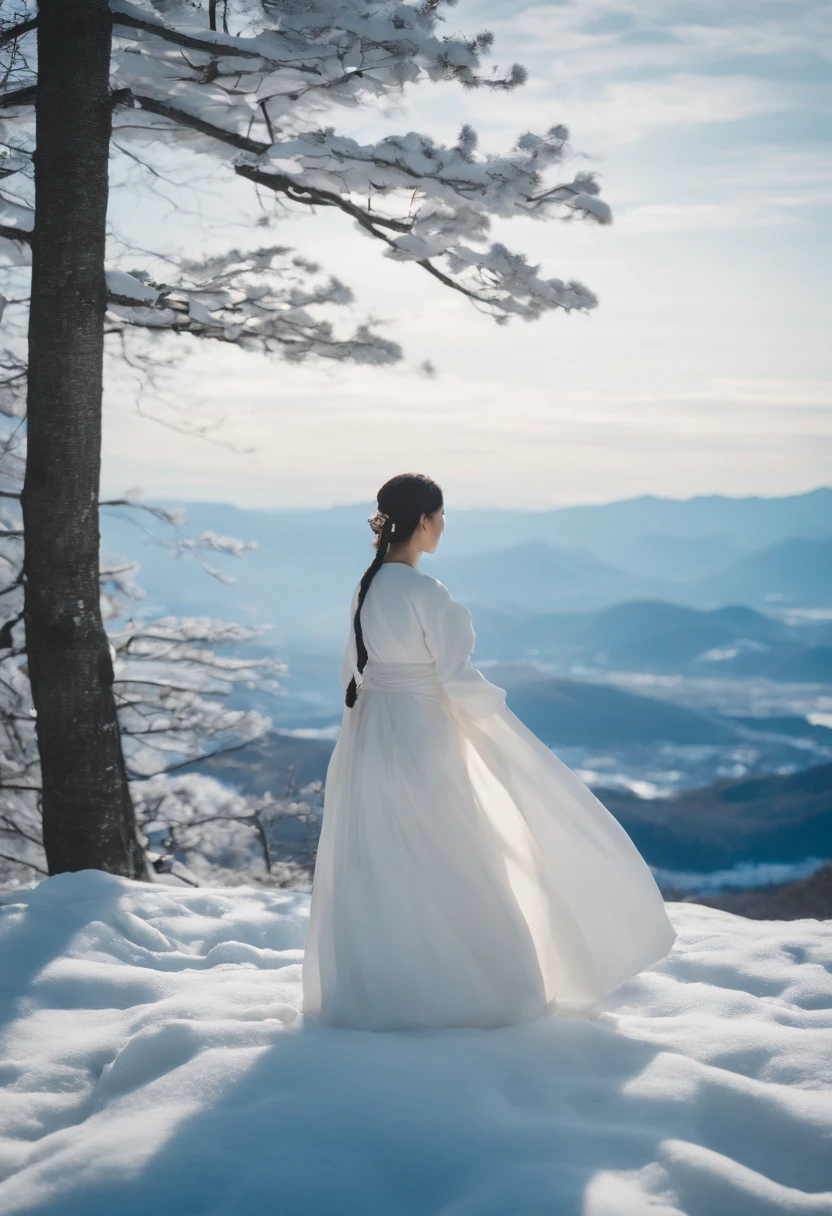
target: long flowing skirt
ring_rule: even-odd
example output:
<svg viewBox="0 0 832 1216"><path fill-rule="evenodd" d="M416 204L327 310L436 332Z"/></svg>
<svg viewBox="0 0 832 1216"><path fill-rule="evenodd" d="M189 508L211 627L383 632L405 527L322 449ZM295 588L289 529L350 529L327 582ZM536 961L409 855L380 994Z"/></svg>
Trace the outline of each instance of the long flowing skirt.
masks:
<svg viewBox="0 0 832 1216"><path fill-rule="evenodd" d="M666 954L676 937L652 874L624 829L579 779L506 707L480 718L432 691L369 688L361 689L356 706L347 713L330 763L303 971L304 1013L331 1025L368 1029L506 1025L550 1013L586 1011L628 978Z"/></svg>

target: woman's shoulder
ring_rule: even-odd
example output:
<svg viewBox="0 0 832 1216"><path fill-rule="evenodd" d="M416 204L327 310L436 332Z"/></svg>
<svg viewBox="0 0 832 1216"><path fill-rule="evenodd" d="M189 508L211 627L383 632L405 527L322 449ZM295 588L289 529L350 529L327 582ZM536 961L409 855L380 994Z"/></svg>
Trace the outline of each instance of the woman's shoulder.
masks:
<svg viewBox="0 0 832 1216"><path fill-rule="evenodd" d="M413 597L415 603L420 603L436 609L447 608L469 612L452 595L449 589L438 579L426 571L402 562L386 562L381 567L379 572L388 571L387 577L397 580L406 585L408 594Z"/></svg>
<svg viewBox="0 0 832 1216"><path fill-rule="evenodd" d="M426 611L439 614L446 618L459 619L466 623L471 622L471 613L467 607L455 599L446 585L432 575L422 570L411 568L416 577L413 581L416 602L424 605Z"/></svg>
<svg viewBox="0 0 832 1216"><path fill-rule="evenodd" d="M400 576L409 581L413 579L414 585L434 584L442 587L441 583L423 570L401 561L385 561L381 566L376 577L380 574L389 574L396 577Z"/></svg>
<svg viewBox="0 0 832 1216"><path fill-rule="evenodd" d="M376 577L382 576L383 580L390 580L390 585L397 585L399 589L406 588L406 594L418 602L434 605L453 602L451 594L445 585L433 576L425 571L402 562L385 562L381 567Z"/></svg>
<svg viewBox="0 0 832 1216"><path fill-rule="evenodd" d="M441 581L422 569L408 566L407 568L416 576L415 586L425 594L432 597L447 600L452 598L449 590Z"/></svg>

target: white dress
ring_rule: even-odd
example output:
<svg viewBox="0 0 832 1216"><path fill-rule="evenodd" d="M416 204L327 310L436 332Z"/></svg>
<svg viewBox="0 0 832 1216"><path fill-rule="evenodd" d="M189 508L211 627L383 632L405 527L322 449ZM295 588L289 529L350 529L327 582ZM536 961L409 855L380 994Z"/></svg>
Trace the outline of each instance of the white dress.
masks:
<svg viewBox="0 0 832 1216"><path fill-rule="evenodd" d="M358 675L352 619L358 596L354 593L341 682L358 677L357 703L344 711L343 725L329 765L303 969L304 1014L329 1025L366 1029L507 1025L549 1013L586 1011L630 977L668 952L676 936L653 876L625 830L588 789L505 705L505 692L469 665L474 642L471 614L434 578L403 563L384 563L372 582L360 615L369 658L362 677Z"/></svg>

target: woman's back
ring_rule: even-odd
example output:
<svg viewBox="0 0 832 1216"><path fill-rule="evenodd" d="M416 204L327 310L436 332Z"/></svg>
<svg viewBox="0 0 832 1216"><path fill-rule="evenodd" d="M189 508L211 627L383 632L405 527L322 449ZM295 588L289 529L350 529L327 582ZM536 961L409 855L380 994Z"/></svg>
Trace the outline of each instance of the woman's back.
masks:
<svg viewBox="0 0 832 1216"><path fill-rule="evenodd" d="M361 621L365 643L370 661L382 663L430 663L433 657L426 643L423 620L429 605L431 586L435 581L408 564L401 562L386 562L381 567L370 586L361 611Z"/></svg>

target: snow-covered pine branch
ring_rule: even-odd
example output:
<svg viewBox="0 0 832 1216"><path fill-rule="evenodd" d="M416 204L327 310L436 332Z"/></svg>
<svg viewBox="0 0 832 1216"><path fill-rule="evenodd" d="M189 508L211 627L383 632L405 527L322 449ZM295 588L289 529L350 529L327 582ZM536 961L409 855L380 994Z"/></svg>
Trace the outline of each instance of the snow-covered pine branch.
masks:
<svg viewBox="0 0 832 1216"><path fill-rule="evenodd" d="M325 313L352 304L352 292L334 277L322 275L317 264L280 245L246 252L235 250L203 260L182 263L174 283L155 282L144 272L107 271L107 283L109 296L108 333L134 328L157 333L167 331L186 333L299 362L310 356L378 365L389 364L401 358L401 348L362 323L351 333L340 332Z"/></svg>
<svg viewBox="0 0 832 1216"><path fill-rule="evenodd" d="M573 156L565 126L556 123L541 133L522 133L511 150L501 155L479 153L475 131L466 125L454 144L443 144L415 131L364 144L339 133L324 120L340 108L372 104L421 82L455 81L466 88L514 89L526 76L517 64L504 72L485 70L484 61L494 42L488 31L466 39L443 31L445 3L435 0L414 4L380 0L370 10L362 0L241 0L224 7L228 33L210 29L209 7L184 0L111 0L114 23L113 83L114 129L119 144L149 147L174 140L226 163L231 171L299 206L336 208L355 221L360 230L382 242L388 257L417 264L446 286L462 293L502 322L516 315L529 320L554 309L586 311L598 303L594 294L580 282L549 277L524 256L489 238L493 218L582 219L606 225L611 217L592 172L558 175ZM262 325L255 341L291 352L334 353L327 337L307 333L293 342ZM25 124L35 70L20 68L0 101ZM179 320L192 332L214 336L233 332L233 318L214 326L179 300ZM0 198L0 235L28 227L20 198ZM345 349L348 357L366 357L382 350L361 330ZM27 141L18 138L16 156ZM30 41L25 32L14 45Z"/></svg>
<svg viewBox="0 0 832 1216"><path fill-rule="evenodd" d="M354 302L353 292L336 278L323 274L318 265L282 245L244 251L234 249L199 261L182 261L172 282L158 282L142 270L107 269L108 308L107 333L111 335L141 330L158 335L169 332L205 338L297 362L313 357L381 366L397 362L403 356L400 345L383 337L364 321L350 331L332 319L339 312L348 311ZM26 213L20 229L0 226L1 245L16 245L15 267L25 265L34 211L16 207L17 218ZM27 236L21 243L14 234L20 232ZM13 272L7 257L6 277ZM0 317L6 299L0 295ZM0 216L5 206L0 198Z"/></svg>

